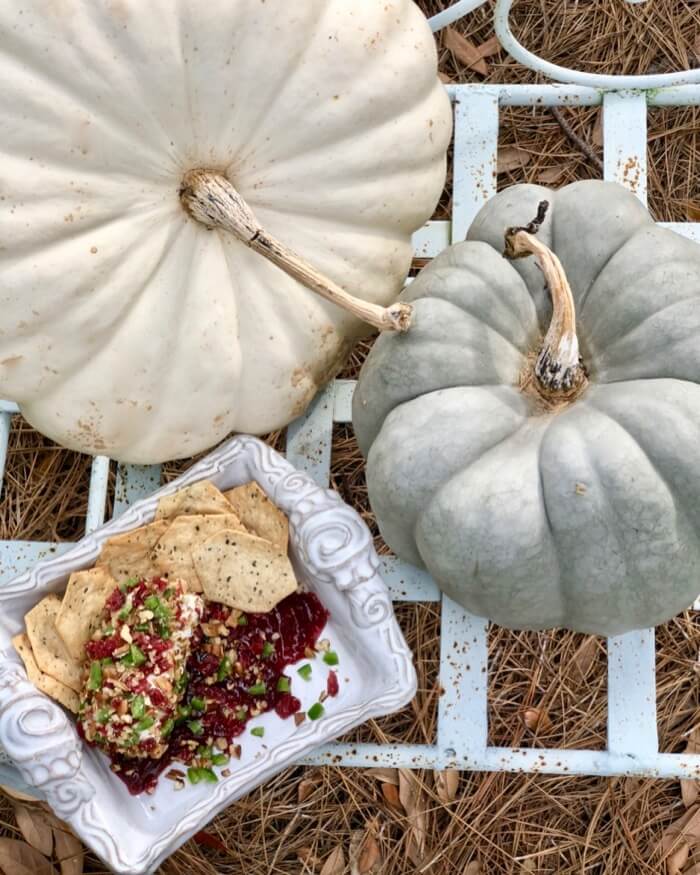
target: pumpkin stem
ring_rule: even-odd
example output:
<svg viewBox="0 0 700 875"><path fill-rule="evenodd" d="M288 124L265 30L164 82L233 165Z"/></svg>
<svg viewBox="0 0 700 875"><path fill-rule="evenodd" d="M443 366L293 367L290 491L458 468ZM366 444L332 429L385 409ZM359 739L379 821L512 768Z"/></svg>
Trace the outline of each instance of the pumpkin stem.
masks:
<svg viewBox="0 0 700 875"><path fill-rule="evenodd" d="M210 228L221 228L230 232L240 241L276 265L319 295L380 330L406 332L411 324L412 308L409 304L398 302L385 308L352 296L290 249L265 231L248 205L224 175L203 169L194 169L185 174L180 192L181 201L189 215Z"/></svg>
<svg viewBox="0 0 700 875"><path fill-rule="evenodd" d="M549 205L547 201L541 201L536 218L526 226L509 228L506 232L504 257L512 259L533 255L544 276L552 301L552 318L534 366L534 374L539 393L550 399L567 399L579 394L587 384L587 374L580 355L577 335L574 299L562 265L555 253L535 237L544 220Z"/></svg>

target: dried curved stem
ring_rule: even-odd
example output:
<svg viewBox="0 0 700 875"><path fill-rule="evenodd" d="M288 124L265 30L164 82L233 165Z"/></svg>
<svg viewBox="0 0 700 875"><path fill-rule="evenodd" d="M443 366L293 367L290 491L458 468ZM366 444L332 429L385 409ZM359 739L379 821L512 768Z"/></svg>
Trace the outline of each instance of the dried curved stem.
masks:
<svg viewBox="0 0 700 875"><path fill-rule="evenodd" d="M185 174L180 192L181 200L187 212L195 219L210 228L221 228L233 234L236 238L321 296L380 330L406 332L411 324L412 308L409 304L398 302L385 308L352 296L290 249L265 231L248 205L225 176L219 173L202 169L194 169Z"/></svg>
<svg viewBox="0 0 700 875"><path fill-rule="evenodd" d="M535 363L534 372L539 392L545 397L554 398L570 397L580 393L587 384L587 374L580 355L576 327L575 305L571 289L562 265L555 253L535 237L544 219L549 204L544 200L539 206L537 217L527 226L508 229L505 236L506 245L504 255L508 258L516 258L534 256L545 278L552 301L552 319Z"/></svg>

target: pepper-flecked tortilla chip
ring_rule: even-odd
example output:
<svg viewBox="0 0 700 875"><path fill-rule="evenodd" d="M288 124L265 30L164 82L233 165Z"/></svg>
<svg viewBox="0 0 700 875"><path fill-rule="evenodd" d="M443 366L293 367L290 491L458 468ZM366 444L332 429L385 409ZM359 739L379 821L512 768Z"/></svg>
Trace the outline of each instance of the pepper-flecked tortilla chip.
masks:
<svg viewBox="0 0 700 875"><path fill-rule="evenodd" d="M42 672L37 665L28 636L23 632L12 639L13 645L24 663L29 681L38 689L73 713L78 713L79 707L79 696L74 690L52 677Z"/></svg>
<svg viewBox="0 0 700 875"><path fill-rule="evenodd" d="M98 567L71 574L56 620L56 628L72 657L83 661L85 645L99 625L106 600L118 584L105 567Z"/></svg>
<svg viewBox="0 0 700 875"><path fill-rule="evenodd" d="M286 554L268 541L240 531L224 530L215 534L204 543L193 550L193 563L206 597L210 600L220 602L243 611L258 613L267 612L297 589L297 583L292 566Z"/></svg>
<svg viewBox="0 0 700 875"><path fill-rule="evenodd" d="M267 496L256 482L249 483L225 492L224 495L234 509L244 527L253 534L274 544L286 553L288 546L288 520L286 516Z"/></svg>
<svg viewBox="0 0 700 875"><path fill-rule="evenodd" d="M209 514L230 514L234 512L231 505L220 491L209 481L203 480L182 488L171 495L165 496L159 500L154 520L170 520L179 516Z"/></svg>
<svg viewBox="0 0 700 875"><path fill-rule="evenodd" d="M194 515L181 516L172 521L167 530L156 544L154 550L154 563L160 574L168 576L172 579L178 578L185 581L189 592L202 592L202 587L192 562L192 553L193 549L218 531L227 530L235 530L240 527L240 521L234 513L226 514Z"/></svg>
<svg viewBox="0 0 700 875"><path fill-rule="evenodd" d="M25 617L26 629L34 657L39 669L77 692L81 691L83 670L81 662L70 654L56 627L56 619L61 607L62 601L58 594L50 594L33 607Z"/></svg>
<svg viewBox="0 0 700 875"><path fill-rule="evenodd" d="M121 582L129 578L151 578L159 573L154 563L153 549L158 541L168 529L168 521L160 520L108 539L104 544L96 563L98 567L105 566L116 581Z"/></svg>

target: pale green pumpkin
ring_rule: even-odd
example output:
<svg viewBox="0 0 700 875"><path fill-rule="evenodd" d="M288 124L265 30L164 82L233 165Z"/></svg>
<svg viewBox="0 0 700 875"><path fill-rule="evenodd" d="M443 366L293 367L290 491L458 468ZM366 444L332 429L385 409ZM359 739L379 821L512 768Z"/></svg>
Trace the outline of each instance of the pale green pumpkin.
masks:
<svg viewBox="0 0 700 875"><path fill-rule="evenodd" d="M414 305L411 331L379 337L363 369L354 400L353 423L366 460L369 496L385 541L404 559L428 569L443 590L470 611L512 628L537 629L558 626L607 635L658 624L690 605L700 586L700 246L656 225L635 196L614 183L579 182L555 192L533 185L514 186L493 198L479 213L465 241L446 250L422 272L403 296ZM503 255L505 229L532 221L541 200L549 201L548 213L536 236L520 233L509 238L514 248L536 248L539 240L556 253L570 285L571 301L546 249L538 253L559 304L553 322L550 293L534 257L507 260ZM535 372L534 362L545 336L551 358Z"/></svg>

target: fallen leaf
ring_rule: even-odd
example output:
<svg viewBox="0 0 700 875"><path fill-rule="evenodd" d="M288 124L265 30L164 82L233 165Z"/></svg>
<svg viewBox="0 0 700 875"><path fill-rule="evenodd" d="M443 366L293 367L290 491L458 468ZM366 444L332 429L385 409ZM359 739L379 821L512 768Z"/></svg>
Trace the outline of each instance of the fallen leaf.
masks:
<svg viewBox="0 0 700 875"><path fill-rule="evenodd" d="M535 707L527 709L521 713L521 718L526 728L533 733L545 733L551 728L552 724L546 710Z"/></svg>
<svg viewBox="0 0 700 875"><path fill-rule="evenodd" d="M475 44L450 26L444 29L444 37L443 44L445 48L452 52L458 61L464 65L484 76L488 75L488 66L486 62L480 54Z"/></svg>
<svg viewBox="0 0 700 875"><path fill-rule="evenodd" d="M24 802L36 803L39 801L36 797L26 794L7 785L0 785L0 790L6 795L13 799Z"/></svg>
<svg viewBox="0 0 700 875"><path fill-rule="evenodd" d="M377 768L375 769L370 769L365 772L367 776L374 778L383 783L393 784L393 785L398 787L399 783L398 769L388 768Z"/></svg>
<svg viewBox="0 0 700 875"><path fill-rule="evenodd" d="M373 871L380 864L381 856L380 850L376 840L371 833L367 833L362 844L358 862L358 869L359 875L364 875Z"/></svg>
<svg viewBox="0 0 700 875"><path fill-rule="evenodd" d="M15 817L18 826L24 838L31 846L47 856L51 856L54 842L52 829L40 809L33 810L19 804L14 806Z"/></svg>
<svg viewBox="0 0 700 875"><path fill-rule="evenodd" d="M604 116L602 107L598 109L591 136L591 143L599 148L603 146L604 138Z"/></svg>
<svg viewBox="0 0 700 875"><path fill-rule="evenodd" d="M538 173L536 177L537 181L547 185L554 184L567 172L567 166L560 166L562 165L546 168Z"/></svg>
<svg viewBox="0 0 700 875"><path fill-rule="evenodd" d="M308 779L303 779L298 786L298 800L300 803L305 801L313 793L316 788L315 782Z"/></svg>
<svg viewBox="0 0 700 875"><path fill-rule="evenodd" d="M230 855L230 851L222 841L212 834L205 831L200 831L192 837L196 844L216 850L225 855Z"/></svg>
<svg viewBox="0 0 700 875"><path fill-rule="evenodd" d="M466 866L463 871L462 875L481 875L482 871L481 865L479 861L470 861Z"/></svg>
<svg viewBox="0 0 700 875"><path fill-rule="evenodd" d="M476 49L477 53L483 58L492 56L496 54L500 53L502 47L497 37L493 36L483 43L477 46Z"/></svg>
<svg viewBox="0 0 700 875"><path fill-rule="evenodd" d="M338 845L330 854L326 859L320 872L320 875L342 875L345 869L345 858L343 849L341 845Z"/></svg>
<svg viewBox="0 0 700 875"><path fill-rule="evenodd" d="M512 171L525 166L530 162L531 156L527 151L516 146L506 146L498 149L497 156L497 173L499 174Z"/></svg>
<svg viewBox="0 0 700 875"><path fill-rule="evenodd" d="M425 856L426 830L425 794L416 775L410 769L399 769L399 798L406 812L410 830L407 853L412 862L418 866L423 862Z"/></svg>
<svg viewBox="0 0 700 875"><path fill-rule="evenodd" d="M460 777L460 770L452 769L433 772L436 793L441 802L446 804L454 801L457 795Z"/></svg>
<svg viewBox="0 0 700 875"><path fill-rule="evenodd" d="M306 863L312 865L316 861L311 847L305 846L297 849L297 857L301 863Z"/></svg>
<svg viewBox="0 0 700 875"><path fill-rule="evenodd" d="M585 679L590 671L596 659L598 652L598 645L595 636L590 635L585 637L573 655L572 661L582 679Z"/></svg>
<svg viewBox="0 0 700 875"><path fill-rule="evenodd" d="M440 80L445 84L453 84L455 80L447 74L439 71L438 75Z"/></svg>
<svg viewBox="0 0 700 875"><path fill-rule="evenodd" d="M666 862L667 875L680 875L682 869L689 857L690 851L688 844L683 843L669 856Z"/></svg>
<svg viewBox="0 0 700 875"><path fill-rule="evenodd" d="M395 785L386 783L381 783L381 791L384 799L388 806L400 813L404 812L401 804L398 789Z"/></svg>
<svg viewBox="0 0 700 875"><path fill-rule="evenodd" d="M84 852L82 844L76 837L69 832L58 830L54 830L55 844L55 854L60 864L61 871L61 875L82 875L84 866Z"/></svg>
<svg viewBox="0 0 700 875"><path fill-rule="evenodd" d="M693 222L700 221L700 203L692 203L688 202L686 205L686 215L688 220Z"/></svg>
<svg viewBox="0 0 700 875"><path fill-rule="evenodd" d="M664 859L679 848L681 844L693 844L700 840L700 807L696 805L687 810L683 816L668 826L663 833L659 845L659 849Z"/></svg>
<svg viewBox="0 0 700 875"><path fill-rule="evenodd" d="M523 862L522 869L523 872L535 872L537 864L533 858L528 858Z"/></svg>
<svg viewBox="0 0 700 875"><path fill-rule="evenodd" d="M700 784L695 780L681 779L680 784L682 800L686 808L690 808L698 799L700 795ZM685 749L686 753L696 754L700 752L700 728L695 728L689 734Z"/></svg>
<svg viewBox="0 0 700 875"><path fill-rule="evenodd" d="M44 855L29 845L21 841L7 838L0 838L0 870L6 875L58 875L57 871Z"/></svg>

